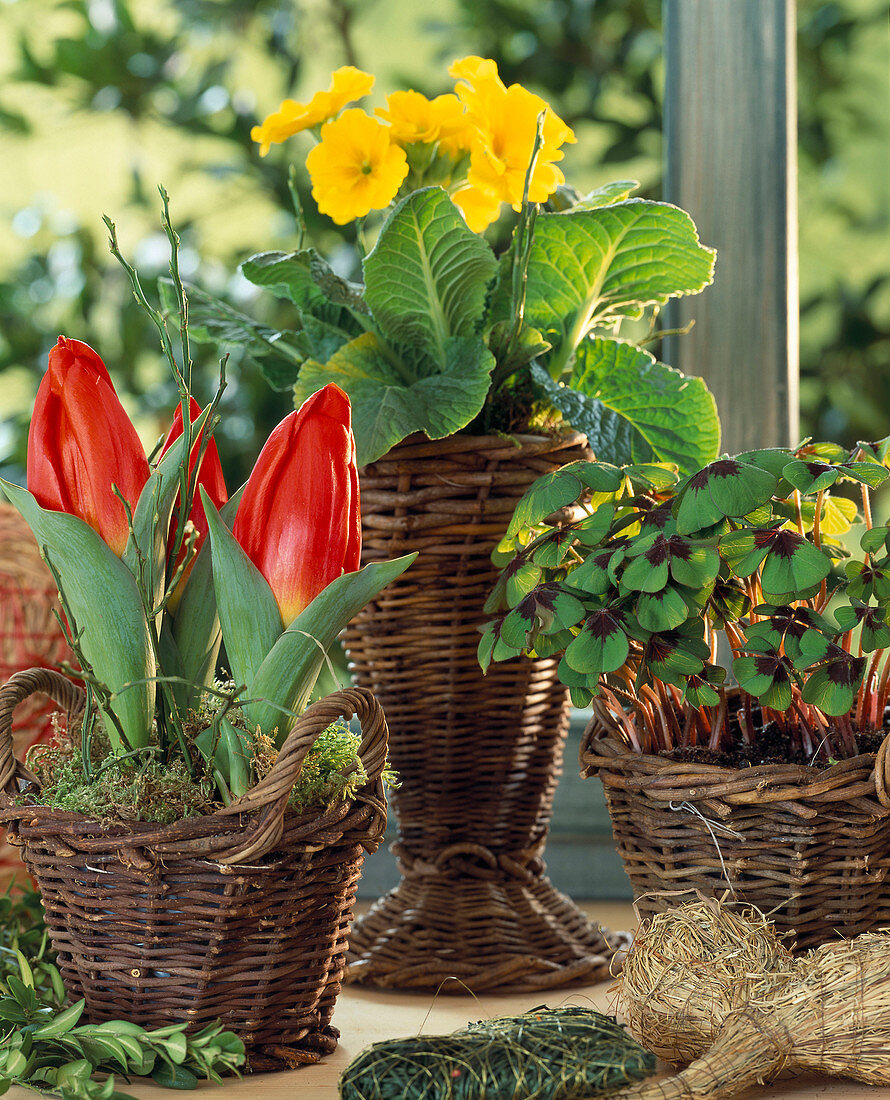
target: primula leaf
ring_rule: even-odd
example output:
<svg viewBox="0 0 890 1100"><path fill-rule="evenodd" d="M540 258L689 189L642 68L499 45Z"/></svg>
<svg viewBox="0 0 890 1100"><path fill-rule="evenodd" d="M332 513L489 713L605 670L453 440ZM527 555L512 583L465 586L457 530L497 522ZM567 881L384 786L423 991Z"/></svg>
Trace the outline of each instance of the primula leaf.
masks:
<svg viewBox="0 0 890 1100"><path fill-rule="evenodd" d="M685 212L666 204L633 199L626 202L560 214L542 214L536 220L528 270L525 320L555 346L548 365L552 376L559 380L575 349L591 329L622 317L639 316L646 305L662 304L675 296L700 292L712 279L715 252L700 245L694 224ZM495 303L495 311L507 309L506 298Z"/></svg>
<svg viewBox="0 0 890 1100"><path fill-rule="evenodd" d="M469 229L454 203L440 187L430 187L411 192L395 208L380 232L376 245L364 262L365 300L385 339L400 344L421 346L439 367L445 370L449 361L446 345L451 337L474 337L480 329L488 286L496 274L497 262L487 241Z"/></svg>
<svg viewBox="0 0 890 1100"><path fill-rule="evenodd" d="M281 745L295 718L283 712L282 707L299 715L306 706L328 650L349 621L388 584L402 574L418 556L413 553L390 561L374 562L355 572L344 574L328 584L288 627L268 651L254 677L248 683L248 696L255 701L245 705L244 712L251 727L258 725L262 732L268 734L277 729L277 744Z"/></svg>
<svg viewBox="0 0 890 1100"><path fill-rule="evenodd" d="M346 324L353 334L361 330L361 325L356 320L348 321L340 310L344 306L355 314L367 314L367 307L362 300L361 287L350 283L336 275L327 263L312 249L292 253L266 252L252 256L241 265L243 276L254 284L268 289L278 297L291 301L302 313L306 313L330 324Z"/></svg>
<svg viewBox="0 0 890 1100"><path fill-rule="evenodd" d="M546 398L576 430L584 431L598 457L619 464L674 463L683 473L693 470L712 460L719 450L720 428L714 398L701 378L689 377L658 361L649 353L626 341L598 338L586 340L578 347L572 371L564 384L553 381L543 366L532 366L532 378Z"/></svg>
<svg viewBox="0 0 890 1100"><path fill-rule="evenodd" d="M80 632L80 645L97 678L115 694L110 706L131 745L138 748L148 744L154 715L155 682L141 682L156 675L156 669L146 617L134 576L94 530L76 516L41 508L28 490L6 481L0 481L6 496L24 518L60 576L65 596ZM107 722L108 734L117 750L119 739L112 723Z"/></svg>
<svg viewBox="0 0 890 1100"><path fill-rule="evenodd" d="M479 338L447 337L443 346L444 363L434 372L421 375L400 357L396 350L385 346L374 333L366 333L344 345L325 364L310 359L304 364L294 390L297 403L330 382L335 382L348 394L352 408L352 422L359 466L375 461L408 435L421 430L431 439L443 438L465 426L480 412L490 385L490 375L496 361Z"/></svg>
<svg viewBox="0 0 890 1100"><path fill-rule="evenodd" d="M224 643L231 672L237 684L250 687L261 665L283 631L284 624L271 587L234 537L202 486L201 497L208 523L212 562L213 584Z"/></svg>
<svg viewBox="0 0 890 1100"><path fill-rule="evenodd" d="M575 212L596 209L627 200L640 186L639 181L629 179L613 181L590 192L581 198L568 212Z"/></svg>

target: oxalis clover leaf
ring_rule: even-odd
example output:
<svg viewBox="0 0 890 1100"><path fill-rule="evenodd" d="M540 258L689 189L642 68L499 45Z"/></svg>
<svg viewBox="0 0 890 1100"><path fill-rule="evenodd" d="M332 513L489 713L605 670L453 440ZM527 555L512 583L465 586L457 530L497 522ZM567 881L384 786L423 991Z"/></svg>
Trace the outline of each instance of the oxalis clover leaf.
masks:
<svg viewBox="0 0 890 1100"><path fill-rule="evenodd" d="M586 610L583 622L549 631L534 623L522 636L525 653L533 654L540 639L547 654L557 653L557 639L565 641L558 673L577 703L594 698L600 715L609 713L634 749L645 752L703 744L717 750L742 737L752 753L761 728L776 725L799 762L854 755L859 734L879 725L890 698L886 656L890 649L890 526L873 524L870 491L888 475L872 456L890 460L890 444L858 444L853 450L807 442L796 450L766 449L720 459L683 479L647 477L629 467L617 471L623 483L603 500L582 489L572 506L590 512L581 521L552 516L550 536L538 529L527 547L543 575L537 587L552 583L575 594ZM864 533L843 537L857 513L853 500L831 494L843 481L861 495ZM529 609L534 605L535 587L523 595Z"/></svg>

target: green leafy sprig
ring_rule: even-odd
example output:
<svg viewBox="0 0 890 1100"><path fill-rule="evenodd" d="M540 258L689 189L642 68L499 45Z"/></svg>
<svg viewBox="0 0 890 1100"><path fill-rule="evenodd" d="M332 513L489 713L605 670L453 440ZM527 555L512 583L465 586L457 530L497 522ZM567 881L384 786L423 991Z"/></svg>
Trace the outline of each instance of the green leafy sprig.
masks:
<svg viewBox="0 0 890 1100"><path fill-rule="evenodd" d="M47 936L38 896L32 890L0 896L0 1096L14 1084L68 1100L133 1100L129 1095L117 1090L114 1074L152 1077L157 1084L182 1090L196 1088L200 1078L220 1082L223 1075L235 1073L245 1064L244 1042L217 1022L189 1035L185 1023L149 1030L120 1019L99 1024L79 1024L86 1004L82 999L69 1005Z"/></svg>
<svg viewBox="0 0 890 1100"><path fill-rule="evenodd" d="M728 746L735 734L753 744L761 727L774 722L787 737L796 756L849 756L857 753L857 734L882 728L890 689L890 527L874 524L870 493L887 479L886 441L845 450L835 444L805 442L798 450L765 449L720 459L685 477L664 466L576 462L538 480L519 502L507 532L493 558L503 569L485 610L502 612L485 630L478 650L481 667L520 655L561 655L559 673L577 705L607 710L639 752L660 751L704 743L714 751ZM857 518L864 525L856 549L848 550ZM834 489L851 490L862 500L859 512L853 498ZM729 689L732 679L738 686L738 703Z"/></svg>

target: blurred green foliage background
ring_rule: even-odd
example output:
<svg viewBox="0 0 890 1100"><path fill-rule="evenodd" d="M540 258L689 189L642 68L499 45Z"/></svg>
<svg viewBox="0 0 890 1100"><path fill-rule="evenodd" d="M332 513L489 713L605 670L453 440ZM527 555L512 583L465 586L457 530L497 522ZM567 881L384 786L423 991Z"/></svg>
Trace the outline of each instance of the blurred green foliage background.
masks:
<svg viewBox="0 0 890 1100"><path fill-rule="evenodd" d="M616 178L637 178L646 197L659 198L661 177L662 47L660 0L438 0L435 6L396 0L0 0L0 466L6 476L22 476L29 411L49 349L60 332L85 340L101 352L147 444L163 430L176 394L156 351L155 333L130 297L123 274L107 253L102 213L116 221L122 247L149 285L166 269L167 249L158 221L157 184L166 186L183 240L183 274L248 313L277 310L238 275L237 264L253 251L294 247L296 226L286 180L290 162L302 165L309 139L297 136L262 160L249 137L251 126L289 95L304 101L328 82L331 69L349 62L376 74L375 106L397 87L412 87L431 95L450 89L446 68L454 57L474 53L496 58L506 83L518 80L550 100L579 136L563 162L569 182L583 191ZM798 0L802 423L805 433L849 443L890 433L890 279L885 252L890 205L886 97L890 49L884 0ZM242 481L271 426L291 407L287 394L272 392L258 373L232 364L219 443L230 486ZM302 196L312 242L336 262L345 256L345 238ZM209 398L218 370L211 348L200 347L198 397Z"/></svg>

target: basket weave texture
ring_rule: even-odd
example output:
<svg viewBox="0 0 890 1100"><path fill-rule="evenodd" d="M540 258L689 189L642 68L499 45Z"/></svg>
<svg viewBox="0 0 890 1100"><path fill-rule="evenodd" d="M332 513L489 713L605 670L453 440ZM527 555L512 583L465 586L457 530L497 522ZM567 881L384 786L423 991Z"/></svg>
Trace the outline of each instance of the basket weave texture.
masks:
<svg viewBox="0 0 890 1100"><path fill-rule="evenodd" d="M29 527L14 508L6 502L0 502L0 685L20 669L34 666L57 667L64 661L75 661L53 611L59 607L55 584L49 570L41 558L39 548ZM53 708L43 696L32 696L17 710L13 727L16 750L21 757L33 745L46 740L52 733L51 716ZM19 879L25 875L25 869L17 852L0 839L0 890L6 877L14 875Z"/></svg>
<svg viewBox="0 0 890 1100"><path fill-rule="evenodd" d="M17 673L0 692L0 814L40 889L59 968L69 994L86 999L86 1018L92 1022L121 1017L151 1028L184 1021L196 1028L217 1018L243 1038L248 1048L292 1064L315 1061L335 1048L338 1034L330 1022L345 963L346 942L364 852L376 850L384 833L386 812L381 777L387 750L387 730L382 710L369 692L359 689L340 690L309 708L297 722L268 775L238 801L214 814L165 825L142 823L102 825L75 814L13 801L30 774L13 756L9 731L12 708L37 690L52 696L74 722L84 703L81 690L54 672L38 669ZM359 717L364 735L358 752L370 778L354 799L320 813L297 813L286 806L304 757L319 734L338 717Z"/></svg>
<svg viewBox="0 0 890 1100"><path fill-rule="evenodd" d="M793 950L805 950L841 936L852 937L866 931L890 928L890 735L877 753L866 753L824 768L786 763L739 768L675 761L634 752L596 717L586 729L579 756L584 777L597 775L603 783L614 835L642 917L652 915L677 903L677 891L699 891L706 896L722 896L727 890L769 915L780 933L787 934Z"/></svg>
<svg viewBox="0 0 890 1100"><path fill-rule="evenodd" d="M400 835L394 847L403 876L401 884L357 922L350 943L349 979L400 988L434 988L451 976L446 992L512 987L538 989L606 977L613 946L547 879L542 858L568 725L568 694L557 679L557 660L518 660L494 665L484 677L476 659L485 600L498 577L490 559L520 497L536 478L572 460L589 457L584 435L574 433L561 437L453 437L433 442L411 438L362 471L363 563L420 551L415 564L354 618L345 635L355 681L371 689L385 708L390 728L390 757L403 782L392 798Z"/></svg>

